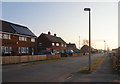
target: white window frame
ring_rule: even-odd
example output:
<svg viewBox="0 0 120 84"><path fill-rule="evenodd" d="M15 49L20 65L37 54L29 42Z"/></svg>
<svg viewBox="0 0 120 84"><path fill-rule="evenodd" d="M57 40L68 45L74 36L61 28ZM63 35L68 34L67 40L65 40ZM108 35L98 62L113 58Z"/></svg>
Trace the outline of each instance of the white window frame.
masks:
<svg viewBox="0 0 120 84"><path fill-rule="evenodd" d="M27 49L27 53L29 53L29 47L25 48Z"/></svg>
<svg viewBox="0 0 120 84"><path fill-rule="evenodd" d="M27 37L21 36L19 36L19 40L22 41L27 41Z"/></svg>
<svg viewBox="0 0 120 84"><path fill-rule="evenodd" d="M31 42L35 42L35 38L31 38Z"/></svg>
<svg viewBox="0 0 120 84"><path fill-rule="evenodd" d="M13 52L12 51L12 47L9 47L9 53Z"/></svg>
<svg viewBox="0 0 120 84"><path fill-rule="evenodd" d="M2 34L2 38L5 39L11 39L11 35L9 34Z"/></svg>
<svg viewBox="0 0 120 84"><path fill-rule="evenodd" d="M65 46L66 48L66 43Z"/></svg>
<svg viewBox="0 0 120 84"><path fill-rule="evenodd" d="M55 46L55 43L52 43L52 46Z"/></svg>
<svg viewBox="0 0 120 84"><path fill-rule="evenodd" d="M20 35L19 38L20 42L22 39L22 37Z"/></svg>
<svg viewBox="0 0 120 84"><path fill-rule="evenodd" d="M62 42L61 44L62 48L64 45Z"/></svg>
<svg viewBox="0 0 120 84"><path fill-rule="evenodd" d="M9 53L9 47L5 47L5 53Z"/></svg>
<svg viewBox="0 0 120 84"><path fill-rule="evenodd" d="M27 37L24 37L24 41L27 41Z"/></svg>
<svg viewBox="0 0 120 84"><path fill-rule="evenodd" d="M59 46L59 43L56 43L56 46Z"/></svg>
<svg viewBox="0 0 120 84"><path fill-rule="evenodd" d="M0 37L2 40L3 35L2 37L2 33L0 33Z"/></svg>
<svg viewBox="0 0 120 84"><path fill-rule="evenodd" d="M42 44L43 43L39 42L38 46L42 46Z"/></svg>
<svg viewBox="0 0 120 84"><path fill-rule="evenodd" d="M18 53L21 53L21 47L18 48Z"/></svg>

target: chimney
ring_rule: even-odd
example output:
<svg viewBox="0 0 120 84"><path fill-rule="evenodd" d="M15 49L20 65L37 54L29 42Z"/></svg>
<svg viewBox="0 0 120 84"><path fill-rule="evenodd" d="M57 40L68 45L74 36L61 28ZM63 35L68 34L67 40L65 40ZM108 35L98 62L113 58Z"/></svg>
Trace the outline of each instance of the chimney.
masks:
<svg viewBox="0 0 120 84"><path fill-rule="evenodd" d="M56 34L53 35L56 37Z"/></svg>
<svg viewBox="0 0 120 84"><path fill-rule="evenodd" d="M48 32L48 36L49 35L52 33Z"/></svg>

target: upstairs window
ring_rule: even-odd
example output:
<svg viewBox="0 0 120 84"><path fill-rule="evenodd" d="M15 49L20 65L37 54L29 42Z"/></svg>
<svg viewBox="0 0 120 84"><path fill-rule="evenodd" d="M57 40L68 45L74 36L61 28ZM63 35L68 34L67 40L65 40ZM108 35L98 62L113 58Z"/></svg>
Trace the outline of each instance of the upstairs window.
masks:
<svg viewBox="0 0 120 84"><path fill-rule="evenodd" d="M42 46L42 44L43 43L39 42L39 46Z"/></svg>
<svg viewBox="0 0 120 84"><path fill-rule="evenodd" d="M27 37L19 36L19 40L22 41L27 41Z"/></svg>
<svg viewBox="0 0 120 84"><path fill-rule="evenodd" d="M59 46L59 43L56 43L56 46Z"/></svg>
<svg viewBox="0 0 120 84"><path fill-rule="evenodd" d="M65 46L66 48L66 43Z"/></svg>
<svg viewBox="0 0 120 84"><path fill-rule="evenodd" d="M11 39L11 35L9 34L1 34L1 38L6 39Z"/></svg>
<svg viewBox="0 0 120 84"><path fill-rule="evenodd" d="M64 45L62 42L61 46L63 47Z"/></svg>
<svg viewBox="0 0 120 84"><path fill-rule="evenodd" d="M35 38L31 38L31 42L35 42Z"/></svg>
<svg viewBox="0 0 120 84"><path fill-rule="evenodd" d="M55 46L55 43L52 43L52 46Z"/></svg>
<svg viewBox="0 0 120 84"><path fill-rule="evenodd" d="M0 32L0 39L2 39L2 34Z"/></svg>

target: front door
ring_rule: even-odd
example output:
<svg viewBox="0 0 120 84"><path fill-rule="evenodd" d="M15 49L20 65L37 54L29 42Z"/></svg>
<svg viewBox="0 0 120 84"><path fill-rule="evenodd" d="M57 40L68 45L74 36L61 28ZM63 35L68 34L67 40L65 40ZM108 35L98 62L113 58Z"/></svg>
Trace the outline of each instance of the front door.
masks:
<svg viewBox="0 0 120 84"><path fill-rule="evenodd" d="M34 55L34 48L32 48L32 55Z"/></svg>

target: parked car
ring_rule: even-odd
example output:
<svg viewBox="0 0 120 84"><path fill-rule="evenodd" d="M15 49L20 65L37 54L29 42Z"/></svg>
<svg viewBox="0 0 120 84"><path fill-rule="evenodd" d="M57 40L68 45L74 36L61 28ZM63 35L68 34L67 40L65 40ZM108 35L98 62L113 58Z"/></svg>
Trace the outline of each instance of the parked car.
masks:
<svg viewBox="0 0 120 84"><path fill-rule="evenodd" d="M53 52L46 50L44 50L39 53L37 54L40 55L51 55L52 53Z"/></svg>

